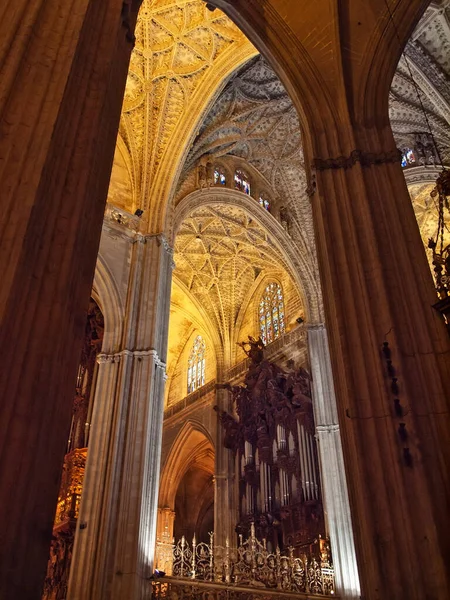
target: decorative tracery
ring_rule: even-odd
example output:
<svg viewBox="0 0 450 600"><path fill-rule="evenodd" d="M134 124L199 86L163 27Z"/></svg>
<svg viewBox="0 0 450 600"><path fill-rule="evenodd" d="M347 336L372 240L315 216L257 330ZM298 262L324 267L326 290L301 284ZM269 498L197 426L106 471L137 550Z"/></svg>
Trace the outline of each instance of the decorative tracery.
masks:
<svg viewBox="0 0 450 600"><path fill-rule="evenodd" d="M243 192L248 195L250 195L251 191L249 179L247 175L241 170L236 170L234 176L235 188Z"/></svg>
<svg viewBox="0 0 450 600"><path fill-rule="evenodd" d="M285 330L284 304L283 293L280 285L275 282L268 284L261 299L259 307L259 321L261 338L265 345L269 344L280 336Z"/></svg>
<svg viewBox="0 0 450 600"><path fill-rule="evenodd" d="M205 344L202 336L198 335L194 341L193 346L188 359L188 380L187 382L188 394L194 391L205 384Z"/></svg>

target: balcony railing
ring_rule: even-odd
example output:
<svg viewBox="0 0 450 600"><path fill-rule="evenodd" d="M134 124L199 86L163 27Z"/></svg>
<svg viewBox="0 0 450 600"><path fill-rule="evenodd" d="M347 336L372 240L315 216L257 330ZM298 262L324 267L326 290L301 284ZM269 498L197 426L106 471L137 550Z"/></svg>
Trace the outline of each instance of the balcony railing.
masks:
<svg viewBox="0 0 450 600"><path fill-rule="evenodd" d="M152 582L152 598L155 600L187 600L199 599L216 600L291 600L295 599L304 600L312 599L317 600L321 599L325 600L330 598L330 595L286 592L270 589L253 589L243 586L234 585L218 584L196 580L183 580L171 577L165 577Z"/></svg>

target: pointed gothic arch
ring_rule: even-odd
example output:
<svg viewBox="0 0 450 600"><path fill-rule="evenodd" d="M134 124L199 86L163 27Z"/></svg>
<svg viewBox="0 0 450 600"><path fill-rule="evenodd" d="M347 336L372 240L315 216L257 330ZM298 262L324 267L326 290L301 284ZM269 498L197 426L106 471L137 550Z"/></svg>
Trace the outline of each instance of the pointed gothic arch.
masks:
<svg viewBox="0 0 450 600"><path fill-rule="evenodd" d="M201 206L216 205L222 206L226 205L235 206L242 209L267 230L273 242L284 258L288 267L288 271L295 282L299 290L305 305L305 312L307 320L312 323L323 321L323 313L321 292L316 273L312 270L310 265L300 251L293 245L292 240L278 221L251 197L244 193L233 189L227 189L211 188L206 195L203 190L197 190L184 197L178 204L175 210L172 235L174 239L181 224L193 210Z"/></svg>
<svg viewBox="0 0 450 600"><path fill-rule="evenodd" d="M210 433L203 424L195 420L188 420L182 427L178 433L171 447L161 471L159 501L159 506L164 508L167 507L174 511L176 493L181 480L189 467L196 459L200 461L204 460L207 461L214 456L215 448L213 440Z"/></svg>

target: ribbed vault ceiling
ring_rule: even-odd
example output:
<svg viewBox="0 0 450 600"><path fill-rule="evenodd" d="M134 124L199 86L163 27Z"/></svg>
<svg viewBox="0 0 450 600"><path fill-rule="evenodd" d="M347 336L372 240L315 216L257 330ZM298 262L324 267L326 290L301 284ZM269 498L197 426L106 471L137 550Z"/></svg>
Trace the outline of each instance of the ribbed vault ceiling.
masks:
<svg viewBox="0 0 450 600"><path fill-rule="evenodd" d="M249 294L258 277L266 275L283 276L287 270L282 257L264 229L242 209L236 207L215 205L198 207L182 223L176 236L174 257L175 265L174 278L191 294L197 298L219 332L224 342L233 338L239 313L249 299Z"/></svg>

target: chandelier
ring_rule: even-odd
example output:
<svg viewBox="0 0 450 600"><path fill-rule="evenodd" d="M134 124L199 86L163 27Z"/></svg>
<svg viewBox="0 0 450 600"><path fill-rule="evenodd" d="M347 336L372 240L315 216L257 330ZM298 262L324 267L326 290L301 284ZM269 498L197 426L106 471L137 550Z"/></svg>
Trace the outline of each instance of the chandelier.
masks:
<svg viewBox="0 0 450 600"><path fill-rule="evenodd" d="M446 218L450 212L450 205L449 201L450 193L450 170L444 168L437 178L435 186L430 195L432 199L437 200L438 208L438 221L437 230L435 236L429 239L428 246L432 253L432 262L434 269L435 284L437 293L439 300L434 306L443 316L450 332L450 243L445 244L444 238L445 232L449 230Z"/></svg>
<svg viewBox="0 0 450 600"><path fill-rule="evenodd" d="M439 175L436 181L436 185L430 194L431 198L437 199L438 205L438 222L437 231L434 237L430 238L428 242L428 248L432 251L433 255L432 263L434 267L436 289L438 296L441 300L450 296L450 244L444 245L444 233L448 228L445 217L446 213L450 213L450 206L449 202L450 190L450 170L444 169Z"/></svg>

